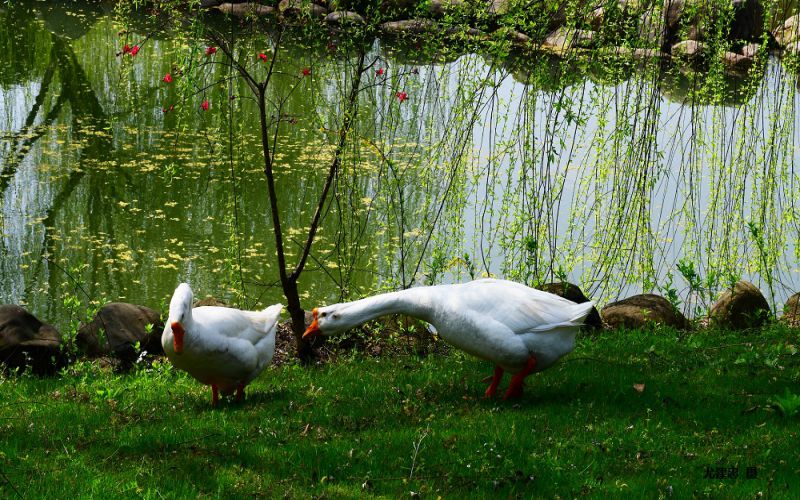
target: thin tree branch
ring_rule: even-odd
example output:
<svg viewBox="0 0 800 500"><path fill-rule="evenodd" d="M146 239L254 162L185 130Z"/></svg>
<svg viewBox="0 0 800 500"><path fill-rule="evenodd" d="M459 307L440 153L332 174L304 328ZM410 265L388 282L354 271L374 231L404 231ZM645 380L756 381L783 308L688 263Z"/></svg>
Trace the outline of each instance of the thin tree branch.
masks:
<svg viewBox="0 0 800 500"><path fill-rule="evenodd" d="M365 54L361 51L355 74L355 79L352 85L350 95L347 103L348 107L339 134L339 139L329 171L312 221L302 255L291 277L294 281L298 279L305 265L317 232L322 213L326 203L329 191L338 170L348 133L355 118L357 100L360 88L360 83L364 70Z"/></svg>

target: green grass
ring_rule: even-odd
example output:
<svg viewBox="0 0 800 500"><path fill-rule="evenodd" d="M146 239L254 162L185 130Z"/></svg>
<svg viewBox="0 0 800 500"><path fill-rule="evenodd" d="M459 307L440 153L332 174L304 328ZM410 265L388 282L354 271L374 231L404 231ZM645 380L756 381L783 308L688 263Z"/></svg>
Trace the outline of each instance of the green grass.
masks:
<svg viewBox="0 0 800 500"><path fill-rule="evenodd" d="M646 498L673 496L751 497L760 493L778 498L800 498L797 415L773 410L774 401L800 393L800 367L796 332L778 326L742 334L706 332L689 335L670 331L609 333L594 339L582 338L575 352L558 366L530 378L523 398L516 403L481 400L491 365L460 354L369 358L359 354L324 366L307 368L291 365L269 368L251 387L243 405L225 400L217 410L210 407L210 391L162 363L132 375L116 375L87 362L76 366L60 377L43 379L26 376L0 378L0 497L81 497L96 496L195 497L202 495L289 497L408 497L413 491L425 497L570 497L583 495ZM739 478L719 480L703 478L707 466L739 467ZM745 478L746 467L757 467L757 479ZM642 393L633 384L646 384Z"/></svg>

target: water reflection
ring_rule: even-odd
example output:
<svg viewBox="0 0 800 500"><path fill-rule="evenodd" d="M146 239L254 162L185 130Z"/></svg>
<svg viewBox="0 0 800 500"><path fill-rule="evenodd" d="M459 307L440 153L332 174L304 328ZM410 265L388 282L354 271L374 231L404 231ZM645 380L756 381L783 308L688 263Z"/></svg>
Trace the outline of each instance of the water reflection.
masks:
<svg viewBox="0 0 800 500"><path fill-rule="evenodd" d="M657 61L639 62L603 56L570 59L514 54L500 59L407 40L381 40L368 47L376 61L359 101L359 113L310 269L300 283L306 305L366 292L375 287L462 279L490 272L532 283L566 279L581 283L595 298L606 300L641 291L677 289L691 313L734 277L749 277L779 302L799 287L796 262L796 81L775 59L748 78L734 79L722 73L695 73ZM75 294L83 303L122 300L161 308L179 279L191 280L196 290L251 307L280 300L255 109L242 82L214 85L190 97L161 79L186 53L178 39L148 38L135 58L119 54L122 44L145 39L139 32L122 32L102 3L65 8L61 3L15 2L2 11L0 74L2 237L0 244L0 296L4 302L26 303L36 313L64 328L71 315L62 298ZM340 41L316 38L310 43L301 38L289 45L271 96L287 99L275 157L281 209L293 259L304 237L341 120L351 55ZM270 44L266 36L241 42L241 59L257 68L257 53ZM208 82L227 81L223 64L208 69ZM682 273L699 277L692 290ZM204 98L212 104L208 113L199 108ZM313 68L313 77L302 78L302 68ZM400 103L398 91L411 97Z"/></svg>

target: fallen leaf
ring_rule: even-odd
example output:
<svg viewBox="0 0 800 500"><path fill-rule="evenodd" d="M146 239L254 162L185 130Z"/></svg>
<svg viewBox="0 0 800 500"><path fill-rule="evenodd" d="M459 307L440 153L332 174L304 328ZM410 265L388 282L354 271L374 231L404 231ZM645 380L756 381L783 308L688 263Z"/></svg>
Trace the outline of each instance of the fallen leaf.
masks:
<svg viewBox="0 0 800 500"><path fill-rule="evenodd" d="M635 383L637 384L633 384L633 388L639 393L643 393L643 392L645 388L645 384L643 383Z"/></svg>

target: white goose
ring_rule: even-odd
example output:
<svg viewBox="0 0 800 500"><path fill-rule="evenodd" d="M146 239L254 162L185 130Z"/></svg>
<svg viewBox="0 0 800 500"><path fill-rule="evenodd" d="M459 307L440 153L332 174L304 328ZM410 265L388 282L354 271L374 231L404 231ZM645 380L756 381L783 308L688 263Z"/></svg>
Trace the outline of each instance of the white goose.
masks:
<svg viewBox="0 0 800 500"><path fill-rule="evenodd" d="M193 294L189 284L183 283L176 288L170 303L169 316L163 332L161 341L166 355L176 368L186 371L200 382L212 387L212 405L216 406L220 392L230 395L235 389L237 401L244 397L244 389L269 363L274 356L276 325L283 306L278 303L261 311L244 311L230 308L209 306L192 308Z"/></svg>
<svg viewBox="0 0 800 500"><path fill-rule="evenodd" d="M509 281L494 279L481 279L463 284L418 287L374 296L352 302L321 307L313 310L313 321L304 334L304 338L341 332L380 316L399 313L419 318L433 325L444 340L456 347L475 356L492 362L496 365L492 381L485 393L486 397L494 397L505 370L514 374L504 399L521 397L524 378L532 372L544 370L573 350L576 333L593 306L592 302L577 304L561 297Z"/></svg>

